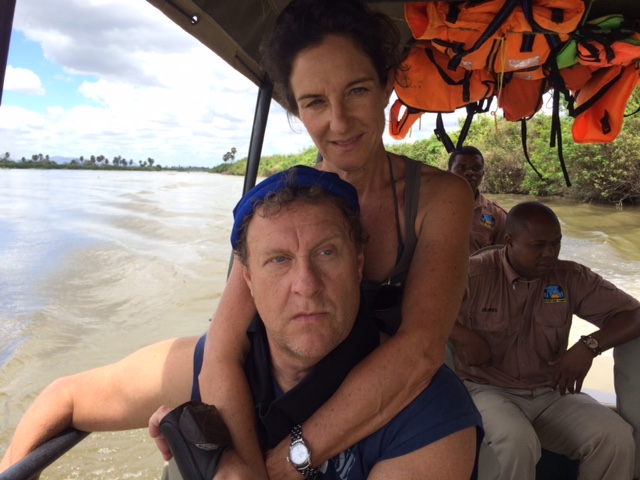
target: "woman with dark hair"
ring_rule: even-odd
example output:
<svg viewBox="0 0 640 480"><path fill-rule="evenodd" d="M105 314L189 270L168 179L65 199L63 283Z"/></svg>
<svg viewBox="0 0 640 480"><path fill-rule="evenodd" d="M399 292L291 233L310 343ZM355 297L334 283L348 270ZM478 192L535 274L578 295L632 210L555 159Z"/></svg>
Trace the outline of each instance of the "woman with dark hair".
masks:
<svg viewBox="0 0 640 480"><path fill-rule="evenodd" d="M364 226L370 238L366 246L363 288L365 302L373 307L381 329L391 336L353 370L333 396L302 425L303 436L295 435L310 455L310 466L316 467L381 428L424 391L444 361L445 346L460 305L466 281L469 231L473 209L472 192L463 178L385 151L382 136L386 125L385 112L400 65L399 36L392 21L355 0L294 0L281 12L272 35L263 42L264 68L274 83L276 94L289 113L300 119L324 159L316 168L336 173L357 188ZM230 428L239 455L259 478L265 471L255 432L253 404L243 370L247 341L246 330L256 310L252 298L236 261L209 330L199 382L202 400L219 408ZM267 455L268 478L301 478L289 459L291 438L287 438ZM461 435L476 435L469 429L457 433Z"/></svg>

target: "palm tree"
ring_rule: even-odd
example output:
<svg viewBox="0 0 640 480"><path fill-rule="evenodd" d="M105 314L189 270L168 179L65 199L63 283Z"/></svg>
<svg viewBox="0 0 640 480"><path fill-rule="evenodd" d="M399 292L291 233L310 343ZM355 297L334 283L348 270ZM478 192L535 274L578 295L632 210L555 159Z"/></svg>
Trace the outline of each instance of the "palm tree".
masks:
<svg viewBox="0 0 640 480"><path fill-rule="evenodd" d="M235 153L236 155L237 149L234 147L232 147L230 151L223 155L223 161L225 162L229 161L229 160L233 162L235 158Z"/></svg>
<svg viewBox="0 0 640 480"><path fill-rule="evenodd" d="M155 161L155 160L149 157L147 160L148 165L151 167L152 167Z"/></svg>

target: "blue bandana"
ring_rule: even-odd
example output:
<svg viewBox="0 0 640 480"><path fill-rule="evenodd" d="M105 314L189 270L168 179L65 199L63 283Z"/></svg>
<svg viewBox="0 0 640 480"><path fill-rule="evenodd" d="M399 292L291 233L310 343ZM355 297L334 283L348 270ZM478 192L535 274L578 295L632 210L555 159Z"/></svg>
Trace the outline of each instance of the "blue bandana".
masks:
<svg viewBox="0 0 640 480"><path fill-rule="evenodd" d="M355 213L359 213L359 206L356 188L342 179L335 173L320 171L314 168L298 165L273 175L257 185L244 195L233 210L234 218L234 223L231 235L232 248L237 249L242 232L242 226L245 218L253 213L257 203L264 200L268 195L276 193L286 188L309 187L317 185L323 188L327 193L340 198L346 199Z"/></svg>

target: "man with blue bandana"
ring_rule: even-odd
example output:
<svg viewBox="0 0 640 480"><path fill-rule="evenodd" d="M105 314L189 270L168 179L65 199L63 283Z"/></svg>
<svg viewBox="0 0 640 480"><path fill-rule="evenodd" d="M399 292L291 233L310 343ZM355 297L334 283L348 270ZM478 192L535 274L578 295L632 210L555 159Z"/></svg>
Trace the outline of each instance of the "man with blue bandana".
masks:
<svg viewBox="0 0 640 480"><path fill-rule="evenodd" d="M247 333L252 343L245 368L255 402L258 427L265 451L290 435L291 447L289 458L293 475L322 479L354 479L433 478L466 479L475 477L477 449L482 436L481 419L462 383L449 369L443 366L423 393L385 427L324 464L315 465L304 437L304 421L332 394L353 367L382 341L366 307L360 303L360 281L362 276L364 235L358 214L356 189L333 174L306 167L296 167L267 179L252 190L237 204L231 242L243 265L243 274L259 312ZM170 445L185 448L175 451L178 466L194 473L187 478L210 478L216 472L246 479L231 447L221 456L214 452L209 464L188 464L202 451L223 452L222 443L188 422L203 412L214 420L216 412L186 401L198 399L197 371L200 367L202 338L171 340L142 349L119 363L59 380L46 389L22 418L0 471L21 458L33 448L70 425L88 431L139 428L149 424L151 434L157 440L166 459L171 456L161 432L166 433ZM160 421L169 412L168 421Z"/></svg>

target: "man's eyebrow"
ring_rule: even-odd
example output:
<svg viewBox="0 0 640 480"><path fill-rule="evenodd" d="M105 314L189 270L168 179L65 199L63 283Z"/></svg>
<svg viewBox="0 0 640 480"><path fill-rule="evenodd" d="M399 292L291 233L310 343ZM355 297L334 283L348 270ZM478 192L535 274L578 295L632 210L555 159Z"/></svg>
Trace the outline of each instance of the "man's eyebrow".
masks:
<svg viewBox="0 0 640 480"><path fill-rule="evenodd" d="M340 242L345 243L350 243L350 234L345 235L338 231L330 232L326 235L320 238L320 240L316 241L311 248L312 250L321 246L328 243L336 243ZM266 255L281 254L290 250L286 247L278 246L266 246L260 250L260 254Z"/></svg>

